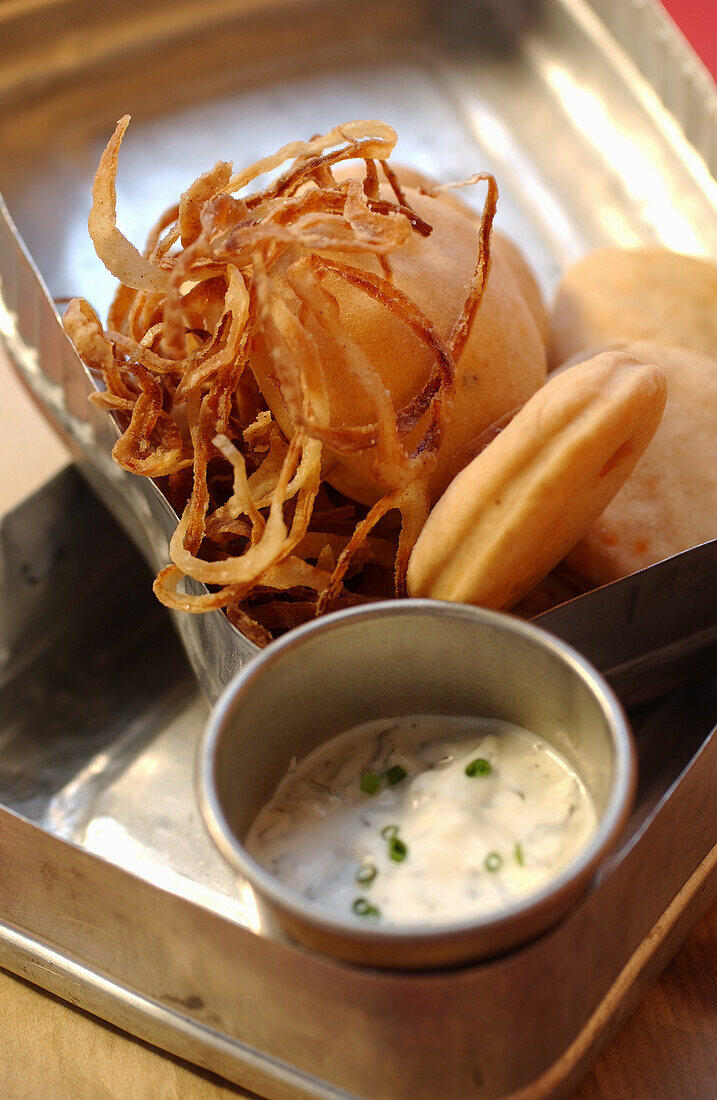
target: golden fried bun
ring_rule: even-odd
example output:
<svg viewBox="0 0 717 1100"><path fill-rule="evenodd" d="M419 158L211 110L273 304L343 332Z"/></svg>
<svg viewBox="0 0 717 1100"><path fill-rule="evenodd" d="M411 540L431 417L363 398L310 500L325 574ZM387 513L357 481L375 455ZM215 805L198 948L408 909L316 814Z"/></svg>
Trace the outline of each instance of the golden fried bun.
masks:
<svg viewBox="0 0 717 1100"><path fill-rule="evenodd" d="M550 318L538 282L524 255L516 243L502 232L494 227L492 232L491 247L494 256L500 254L507 263L532 314L544 343L547 345L550 332ZM401 165L392 165L402 186L413 188L431 188L436 186L436 181L415 169ZM479 213L461 198L461 191L457 189L443 192L438 196L438 200L449 205L477 222L481 219ZM341 174L336 172L337 179L349 175L349 171Z"/></svg>
<svg viewBox="0 0 717 1100"><path fill-rule="evenodd" d="M583 350L620 340L649 340L662 344L683 346L717 358L717 264L658 247L647 247L631 250L609 247L593 252L568 269L559 285L552 313L549 359L551 369Z"/></svg>
<svg viewBox="0 0 717 1100"><path fill-rule="evenodd" d="M705 541L717 538L717 465L714 454L717 437L717 360L686 349L644 342L626 343L624 350L646 362L658 364L667 378L668 396L662 421L647 449L626 482L596 522L568 555L567 563L573 572L595 586L627 575Z"/></svg>
<svg viewBox="0 0 717 1100"><path fill-rule="evenodd" d="M510 608L556 565L591 526L627 478L657 428L666 398L665 378L658 366L645 365L623 352L608 352L560 373L546 383L489 445L457 476L429 516L412 553L408 569L409 595L460 601L493 608Z"/></svg>
<svg viewBox="0 0 717 1100"><path fill-rule="evenodd" d="M470 456L469 444L499 418L524 403L546 378L545 345L506 261L499 254L493 256L485 292L457 367L455 395L444 421L436 468L431 477L432 498L436 500ZM448 205L407 188L407 197L418 214L434 227L428 238L412 233L407 242L390 255L394 284L419 306L445 340L462 310L474 272L478 240L476 223ZM431 352L392 312L331 272L322 282L338 302L342 325L351 339L363 350L389 391L397 410L423 389L434 362ZM303 322L318 344L330 395L332 425L359 425L376 421L376 409L340 360L340 355L310 314ZM374 455L370 450L352 454L328 454L323 473L324 479L356 501L371 504L386 491L374 476ZM284 431L291 434L291 425L268 357L258 341L252 352L252 367L272 412ZM381 274L377 259L354 254L343 258L350 265ZM298 303L287 286L284 299L297 312ZM422 434L420 426L406 439L409 445Z"/></svg>
<svg viewBox="0 0 717 1100"><path fill-rule="evenodd" d="M519 247L508 237L499 231L494 229L492 239L492 246L495 252L501 255L505 259L532 314L544 343L547 347L550 334L550 317L539 286L533 272Z"/></svg>

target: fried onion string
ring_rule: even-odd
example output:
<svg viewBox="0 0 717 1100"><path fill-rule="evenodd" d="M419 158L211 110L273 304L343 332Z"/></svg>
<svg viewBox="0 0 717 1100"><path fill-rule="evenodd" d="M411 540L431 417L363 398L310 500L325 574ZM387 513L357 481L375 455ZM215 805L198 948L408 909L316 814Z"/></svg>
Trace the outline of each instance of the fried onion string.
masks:
<svg viewBox="0 0 717 1100"><path fill-rule="evenodd" d="M394 281L392 255L410 241L429 238L433 228L415 209L388 161L396 142L395 130L378 120L347 122L309 140L292 142L239 172L223 160L201 175L155 223L141 254L117 228L117 164L129 117L121 118L99 162L88 227L99 258L120 281L105 328L84 300L71 301L63 323L86 365L104 388L92 396L95 403L113 413L122 431L112 454L122 468L157 479L181 514L169 548L170 563L155 579L154 592L167 607L196 614L224 607L230 620L256 644L265 645L272 636L329 609L364 602L385 589L403 596L408 558L429 510L428 482L454 392L455 365L464 348L483 295L490 262L490 233L498 195L493 177L480 172L470 182L487 182L475 269L466 297L448 338ZM382 308L405 329L430 366L410 396L398 408L376 364L344 323L336 295L343 288ZM326 472L346 456L367 454L380 499L370 506L352 500L326 482ZM334 415L328 373L347 379L371 413L367 421L347 424ZM334 168L352 160L364 171L360 178L336 178ZM271 395L254 364L260 351L269 365ZM365 256L375 260L375 272L367 269ZM282 415L272 399L279 392Z"/></svg>

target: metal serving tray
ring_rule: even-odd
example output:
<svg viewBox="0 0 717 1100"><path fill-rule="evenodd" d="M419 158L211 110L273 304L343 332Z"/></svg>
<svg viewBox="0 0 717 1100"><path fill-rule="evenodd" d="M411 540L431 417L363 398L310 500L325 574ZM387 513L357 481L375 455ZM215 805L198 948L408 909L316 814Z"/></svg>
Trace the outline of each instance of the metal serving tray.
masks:
<svg viewBox="0 0 717 1100"><path fill-rule="evenodd" d="M3 966L155 1044L272 1098L360 1096L380 1100L563 1095L587 1069L717 893L717 733L710 733L717 707L717 679L713 675L632 712L642 772L637 803L615 853L584 900L554 930L519 950L480 965L433 973L380 972L346 965L292 946L261 927L250 889L234 878L208 839L195 805L193 777L197 737L208 712L165 614L152 598L146 566L71 466L4 520L0 531L4 651L8 656L0 701L0 961Z"/></svg>
<svg viewBox="0 0 717 1100"><path fill-rule="evenodd" d="M363 1096L372 1100L562 1095L577 1082L716 894L716 682L710 676L633 712L642 769L637 805L616 852L582 903L552 932L517 952L478 966L437 974L380 973L343 965L285 944L260 926L250 890L233 878L203 832L193 797L193 756L207 708L163 611L153 602L141 558L72 468L4 519L0 532L0 963L123 1028L271 1098ZM12 223L16 225L52 297L86 294L102 312L112 284L92 255L86 232L90 182L101 147L120 113L135 115L120 164L120 222L135 240L194 177L221 156L248 162L292 139L351 117L383 117L400 131L398 158L444 180L490 168L502 186L498 224L524 246L548 294L565 263L598 244L654 242L698 254L717 255L717 133L714 86L656 7L642 0L395 1L267 0L93 4L88 0L20 1L0 11L0 186L10 214L0 218L0 332L27 384L71 445L80 468L153 567L164 562L170 515L145 483L115 470L108 458L112 427L85 402L88 385ZM202 631L225 630L216 614L178 622L191 664L201 670ZM237 644L223 666L202 672L202 685L210 700L251 648Z"/></svg>

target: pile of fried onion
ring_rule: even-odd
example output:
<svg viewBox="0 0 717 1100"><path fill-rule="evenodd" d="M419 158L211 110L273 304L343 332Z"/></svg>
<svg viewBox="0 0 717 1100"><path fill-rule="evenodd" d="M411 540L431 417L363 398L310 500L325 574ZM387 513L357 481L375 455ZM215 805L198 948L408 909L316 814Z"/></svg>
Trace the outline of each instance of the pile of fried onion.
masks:
<svg viewBox="0 0 717 1100"><path fill-rule="evenodd" d="M115 180L120 146L129 120L121 119L103 154L95 178L89 228L97 255L120 282L104 328L88 302L74 298L64 315L64 327L99 386L91 401L114 414L121 431L112 455L123 469L155 479L182 518L170 542L171 563L154 580L155 595L168 607L196 613L224 607L231 621L257 645L324 611L405 592L406 563L429 510L428 480L441 438L441 424L453 396L454 370L482 297L488 271L490 234L497 196L494 179L484 173L429 193L486 179L488 189L479 229L475 272L462 309L448 338L440 339L430 319L392 281L391 254L413 234L428 236L432 228L412 210L388 160L397 139L394 130L380 121L351 121L307 142L294 142L235 175L231 163L220 162L199 178L156 223L142 255L117 229ZM431 353L433 368L405 406L396 408L377 370L342 328L337 307L323 281L330 271L394 314ZM381 497L371 506L348 499L321 478L325 455L369 453ZM348 372L376 409L373 420L355 426L333 422L326 370ZM278 426L251 367L256 338L262 339L294 430L289 436ZM324 362L305 320L310 313L337 350L330 363ZM345 161L358 161L356 177L338 179L333 168ZM375 258L375 274L350 264L356 254ZM300 302L299 310L286 306L286 282ZM207 590L183 591L185 577L202 583ZM392 199L381 198L380 181L389 184ZM252 184L266 174L271 183L251 191Z"/></svg>

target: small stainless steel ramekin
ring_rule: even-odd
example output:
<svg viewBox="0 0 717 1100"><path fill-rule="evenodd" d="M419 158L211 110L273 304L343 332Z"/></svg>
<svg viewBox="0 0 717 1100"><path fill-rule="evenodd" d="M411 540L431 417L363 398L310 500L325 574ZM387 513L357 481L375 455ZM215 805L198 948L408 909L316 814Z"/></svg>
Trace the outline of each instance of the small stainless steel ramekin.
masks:
<svg viewBox="0 0 717 1100"><path fill-rule="evenodd" d="M198 778L201 809L212 837L228 861L248 880L270 915L293 940L354 963L395 968L424 968L454 965L499 953L537 936L559 919L589 886L598 866L615 841L629 811L635 786L635 756L630 732L619 702L599 674L574 650L545 631L505 614L430 600L401 600L363 606L332 614L293 631L269 646L234 678L216 705L201 745ZM569 867L542 889L496 913L453 923L369 927L358 917L341 915L285 886L246 852L242 842L257 814L272 795L293 759L299 760L334 735L373 719L429 713L500 718L530 730L560 751L581 776L593 798L599 818L597 831Z"/></svg>

